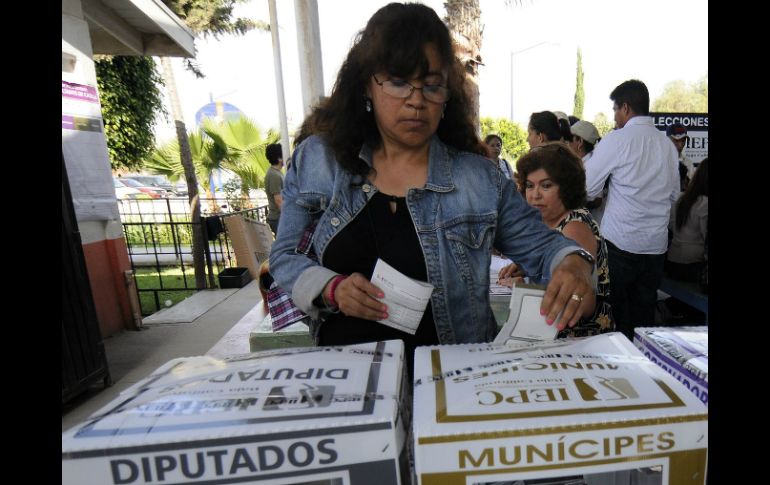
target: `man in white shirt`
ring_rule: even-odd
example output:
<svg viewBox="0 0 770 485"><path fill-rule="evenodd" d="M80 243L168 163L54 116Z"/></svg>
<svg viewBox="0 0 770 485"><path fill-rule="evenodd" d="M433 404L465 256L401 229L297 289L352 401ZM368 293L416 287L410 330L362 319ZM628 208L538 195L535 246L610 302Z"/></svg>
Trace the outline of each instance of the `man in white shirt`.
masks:
<svg viewBox="0 0 770 485"><path fill-rule="evenodd" d="M593 151L594 155L586 166L587 196L589 200L601 195L605 182L609 178L607 201L600 229L607 243L610 278L610 300L617 327L631 340L635 326L653 326L658 287L662 278L667 242L667 229L671 207L679 195L678 157L674 146L666 136L655 127L649 113L649 93L645 84L637 80L629 80L616 87L611 94L617 129L607 134Z"/></svg>

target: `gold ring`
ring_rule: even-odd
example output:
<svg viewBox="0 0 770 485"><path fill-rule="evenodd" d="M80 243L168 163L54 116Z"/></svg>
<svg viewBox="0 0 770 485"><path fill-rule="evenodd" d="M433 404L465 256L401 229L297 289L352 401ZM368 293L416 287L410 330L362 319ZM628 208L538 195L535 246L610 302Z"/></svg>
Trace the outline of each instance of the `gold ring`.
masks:
<svg viewBox="0 0 770 485"><path fill-rule="evenodd" d="M577 294L572 294L571 297L571 299L578 302L578 303L582 302L583 299L584 298Z"/></svg>

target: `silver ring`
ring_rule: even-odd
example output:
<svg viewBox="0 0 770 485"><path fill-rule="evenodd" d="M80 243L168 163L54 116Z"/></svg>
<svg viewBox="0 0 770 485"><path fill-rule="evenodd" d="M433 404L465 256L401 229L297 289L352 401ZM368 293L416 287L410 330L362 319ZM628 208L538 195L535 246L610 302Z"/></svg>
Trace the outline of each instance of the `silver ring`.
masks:
<svg viewBox="0 0 770 485"><path fill-rule="evenodd" d="M582 302L583 299L584 298L577 294L572 294L571 297L571 299L578 302L578 303Z"/></svg>

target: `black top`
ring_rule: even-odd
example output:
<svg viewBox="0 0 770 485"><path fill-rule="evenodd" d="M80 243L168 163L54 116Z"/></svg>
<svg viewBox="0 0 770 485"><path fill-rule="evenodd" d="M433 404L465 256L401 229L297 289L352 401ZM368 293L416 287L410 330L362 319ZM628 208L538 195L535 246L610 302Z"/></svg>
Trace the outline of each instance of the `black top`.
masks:
<svg viewBox="0 0 770 485"><path fill-rule="evenodd" d="M331 240L324 253L323 266L342 274L360 273L371 279L378 257L406 276L422 281L428 281L424 256L416 231L407 207L405 197L398 197L376 192L361 212ZM432 307L429 301L415 336L370 320L347 316L341 313L333 314L320 326L319 345L342 345L401 338L405 344L405 352L410 376L412 376L414 348L419 345L438 345L438 338L432 314ZM395 201L396 211L391 213L390 201Z"/></svg>

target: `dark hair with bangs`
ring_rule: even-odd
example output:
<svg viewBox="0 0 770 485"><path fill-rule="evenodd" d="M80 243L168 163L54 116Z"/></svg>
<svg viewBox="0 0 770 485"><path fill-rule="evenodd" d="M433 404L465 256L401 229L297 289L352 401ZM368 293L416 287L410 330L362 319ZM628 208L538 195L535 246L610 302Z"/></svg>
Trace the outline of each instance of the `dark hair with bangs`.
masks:
<svg viewBox="0 0 770 485"><path fill-rule="evenodd" d="M558 141L562 139L570 142L572 138L568 120L560 119L552 112L547 111L532 113L530 117L528 127L530 127L538 134L542 133L547 139L547 141Z"/></svg>
<svg viewBox="0 0 770 485"><path fill-rule="evenodd" d="M526 197L526 179L529 174L542 168L554 183L559 186L559 197L567 210L573 210L584 206L586 202L586 185L585 172L582 161L563 142L550 142L534 148L517 161L517 180L520 193Z"/></svg>
<svg viewBox="0 0 770 485"><path fill-rule="evenodd" d="M442 142L458 150L474 152L486 156L486 152L468 116L470 103L466 93L464 69L456 57L448 28L430 7L414 3L391 3L378 10L359 34L341 67L330 97L321 102L304 121L296 140L296 145L314 133L324 136L343 168L354 174L366 175L371 168L358 157L362 144L367 143L374 149L378 148L382 141L372 112L365 110L366 88L373 74L383 70L396 77L409 78L416 72L419 77L428 73L429 63L424 51L425 44L435 44L443 66L448 70L447 86L450 91L450 97L445 106L444 114L436 132Z"/></svg>

